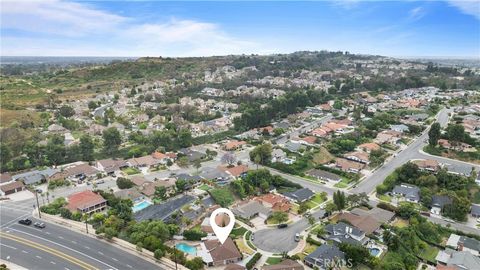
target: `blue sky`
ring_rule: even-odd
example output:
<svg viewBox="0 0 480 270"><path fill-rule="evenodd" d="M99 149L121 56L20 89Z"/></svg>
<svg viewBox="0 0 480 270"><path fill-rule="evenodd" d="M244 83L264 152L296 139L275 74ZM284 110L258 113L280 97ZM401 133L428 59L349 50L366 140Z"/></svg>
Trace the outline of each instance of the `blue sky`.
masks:
<svg viewBox="0 0 480 270"><path fill-rule="evenodd" d="M225 2L103 1L71 1L51 0L23 2L6 0L1 2L1 55L78 56L202 56L250 53L266 54L292 52L302 50L345 50L355 53L375 54L393 56L445 56L480 57L480 1L389 1L383 2L350 0L346 1L290 2L237 2L229 1Z"/></svg>

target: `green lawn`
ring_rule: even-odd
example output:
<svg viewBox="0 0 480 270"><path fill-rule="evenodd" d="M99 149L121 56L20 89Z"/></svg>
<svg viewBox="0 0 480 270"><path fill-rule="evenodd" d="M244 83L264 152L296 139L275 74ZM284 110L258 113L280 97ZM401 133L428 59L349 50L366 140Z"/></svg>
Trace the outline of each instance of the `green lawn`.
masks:
<svg viewBox="0 0 480 270"><path fill-rule="evenodd" d="M283 258L282 260L282 257L269 257L266 261L267 264L270 265L274 265L279 263L282 262Z"/></svg>
<svg viewBox="0 0 480 270"><path fill-rule="evenodd" d="M391 202L391 197L387 195L383 194L377 194L377 198L378 198L383 201L390 202Z"/></svg>
<svg viewBox="0 0 480 270"><path fill-rule="evenodd" d="M435 259L439 251L439 249L435 247L428 245L425 249L421 250L418 256L430 262L434 262L436 261Z"/></svg>
<svg viewBox="0 0 480 270"><path fill-rule="evenodd" d="M208 185L204 184L200 186L197 188L204 191L208 191L212 188Z"/></svg>
<svg viewBox="0 0 480 270"><path fill-rule="evenodd" d="M319 193L317 193L311 200L316 203L319 204L323 203L325 201L325 197L323 196Z"/></svg>
<svg viewBox="0 0 480 270"><path fill-rule="evenodd" d="M340 188L344 188L348 187L348 183L344 183L343 180L334 185L334 187Z"/></svg>
<svg viewBox="0 0 480 270"><path fill-rule="evenodd" d="M129 167L121 170L128 175L132 175L140 173L140 170L137 169L132 167Z"/></svg>
<svg viewBox="0 0 480 270"><path fill-rule="evenodd" d="M243 236L247 231L248 230L243 227L237 227L239 228L235 228L231 231L230 235L231 235L236 238L237 237Z"/></svg>

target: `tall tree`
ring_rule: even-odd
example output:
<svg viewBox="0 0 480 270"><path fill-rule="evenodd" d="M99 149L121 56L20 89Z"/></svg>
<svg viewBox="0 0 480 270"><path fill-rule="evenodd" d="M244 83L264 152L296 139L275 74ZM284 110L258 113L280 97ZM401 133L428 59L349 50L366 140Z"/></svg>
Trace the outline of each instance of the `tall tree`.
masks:
<svg viewBox="0 0 480 270"><path fill-rule="evenodd" d="M190 130L186 129L181 129L178 135L178 143L180 147L185 148L183 147L188 147L192 145L192 136Z"/></svg>
<svg viewBox="0 0 480 270"><path fill-rule="evenodd" d="M64 139L59 135L54 135L48 142L46 148L46 155L48 159L55 167L59 164L60 164L65 161L66 150L64 144Z"/></svg>
<svg viewBox="0 0 480 270"><path fill-rule="evenodd" d="M437 145L439 139L441 134L441 127L439 123L437 122L433 124L432 125L428 133L429 139L429 145L433 146L433 147Z"/></svg>
<svg viewBox="0 0 480 270"><path fill-rule="evenodd" d="M346 206L346 200L345 193L341 191L336 191L333 196L333 201L338 211L339 210L343 210Z"/></svg>
<svg viewBox="0 0 480 270"><path fill-rule="evenodd" d="M227 165L232 166L236 161L237 160L235 155L231 153L226 153L222 156L221 161L224 163L229 164Z"/></svg>
<svg viewBox="0 0 480 270"><path fill-rule="evenodd" d="M80 138L80 142L79 146L80 148L80 152L82 159L86 161L90 161L94 160L94 147L95 147L92 139L89 135L85 135Z"/></svg>
<svg viewBox="0 0 480 270"><path fill-rule="evenodd" d="M260 162L258 163L264 165L270 163L272 155L272 148L271 144L267 143L265 143L257 146L249 153L251 161L255 161L255 159L258 155L260 158Z"/></svg>
<svg viewBox="0 0 480 270"><path fill-rule="evenodd" d="M120 145L122 141L121 136L119 132L116 128L112 127L103 131L104 149L105 152L109 154L113 154L117 152Z"/></svg>

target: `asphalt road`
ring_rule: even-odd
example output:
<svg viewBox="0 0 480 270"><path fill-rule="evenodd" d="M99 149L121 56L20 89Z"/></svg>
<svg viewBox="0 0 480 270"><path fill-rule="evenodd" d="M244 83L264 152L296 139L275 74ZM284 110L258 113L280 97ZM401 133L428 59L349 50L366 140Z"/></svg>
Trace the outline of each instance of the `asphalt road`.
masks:
<svg viewBox="0 0 480 270"><path fill-rule="evenodd" d="M124 251L112 245L56 225L46 222L46 228L42 229L38 229L32 226L18 224L18 219L28 217L34 220L31 216L32 210L31 200L20 202L2 202L0 206L0 217L2 221L0 232L0 238L1 258L29 269L47 269L51 270L60 269L64 270L71 269L162 269L157 265L144 260L139 257Z"/></svg>
<svg viewBox="0 0 480 270"><path fill-rule="evenodd" d="M274 253L278 253L287 252L295 248L299 244L294 239L296 233L300 233L306 229L311 227L306 218L302 218L302 219L292 224L285 228L280 229L276 228L272 228L260 230L255 233L253 242L255 246L262 250ZM323 210L319 210L311 214L317 220L324 214Z"/></svg>

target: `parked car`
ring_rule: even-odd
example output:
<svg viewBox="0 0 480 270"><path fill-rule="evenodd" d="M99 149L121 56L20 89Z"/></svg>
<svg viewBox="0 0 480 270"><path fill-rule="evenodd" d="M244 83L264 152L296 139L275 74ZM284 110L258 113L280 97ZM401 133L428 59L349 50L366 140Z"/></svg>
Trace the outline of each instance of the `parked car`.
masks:
<svg viewBox="0 0 480 270"><path fill-rule="evenodd" d="M420 214L425 216L430 217L431 216L430 212L421 212Z"/></svg>
<svg viewBox="0 0 480 270"><path fill-rule="evenodd" d="M252 232L251 237L252 242L255 238L255 236Z"/></svg>
<svg viewBox="0 0 480 270"><path fill-rule="evenodd" d="M45 228L45 224L44 223L36 222L35 221L34 226L41 229Z"/></svg>
<svg viewBox="0 0 480 270"><path fill-rule="evenodd" d="M32 224L32 220L31 220L27 218L26 219L22 219L18 221L20 224L26 225L28 226Z"/></svg>
<svg viewBox="0 0 480 270"><path fill-rule="evenodd" d="M294 239L297 243L298 242L300 241L300 234L298 233L296 233Z"/></svg>
<svg viewBox="0 0 480 270"><path fill-rule="evenodd" d="M101 184L105 183L105 180L99 180L95 183L97 184Z"/></svg>
<svg viewBox="0 0 480 270"><path fill-rule="evenodd" d="M278 225L277 224L277 228L282 229L280 228L285 228L289 225L285 223L283 223Z"/></svg>

